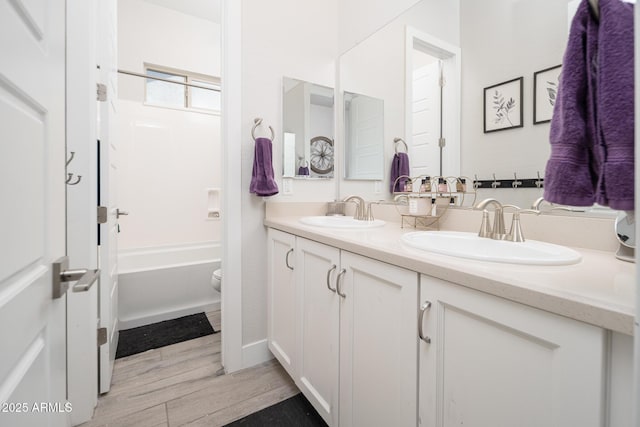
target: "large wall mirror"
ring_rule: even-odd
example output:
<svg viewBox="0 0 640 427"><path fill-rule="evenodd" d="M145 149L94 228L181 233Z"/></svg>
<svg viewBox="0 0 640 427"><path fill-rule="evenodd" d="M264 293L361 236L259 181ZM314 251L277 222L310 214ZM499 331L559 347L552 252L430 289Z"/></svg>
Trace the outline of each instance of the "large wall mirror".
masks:
<svg viewBox="0 0 640 427"><path fill-rule="evenodd" d="M412 175L464 176L484 181L516 180L532 182L543 177L550 150L548 137L550 122L538 119L534 124L534 77L537 73L560 65L567 41L571 16L577 2L573 0L486 0L455 0L444 2L422 0L341 56L339 60L340 89L344 91L363 94L384 100L384 146L380 156L384 168L381 189L378 193L369 183L340 182L340 195L361 194L370 199L391 198L389 180L395 137L403 138L407 142ZM517 100L522 111L523 126L485 133L483 96L486 88L522 77L522 98ZM493 196L502 202L528 208L543 193L542 187L525 188L499 185L495 188L478 188L477 200ZM350 141L347 137L344 148L348 154Z"/></svg>
<svg viewBox="0 0 640 427"><path fill-rule="evenodd" d="M331 88L300 80L284 77L283 82L283 176L288 178L311 179L326 179L334 177L334 92Z"/></svg>

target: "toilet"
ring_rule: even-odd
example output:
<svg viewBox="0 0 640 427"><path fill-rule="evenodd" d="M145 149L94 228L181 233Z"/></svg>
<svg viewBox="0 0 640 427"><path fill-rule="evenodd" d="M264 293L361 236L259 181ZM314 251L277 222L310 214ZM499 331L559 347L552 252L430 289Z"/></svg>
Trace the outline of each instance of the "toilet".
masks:
<svg viewBox="0 0 640 427"><path fill-rule="evenodd" d="M212 276L211 283L213 287L216 291L221 292L222 273L221 269L218 269L213 272Z"/></svg>

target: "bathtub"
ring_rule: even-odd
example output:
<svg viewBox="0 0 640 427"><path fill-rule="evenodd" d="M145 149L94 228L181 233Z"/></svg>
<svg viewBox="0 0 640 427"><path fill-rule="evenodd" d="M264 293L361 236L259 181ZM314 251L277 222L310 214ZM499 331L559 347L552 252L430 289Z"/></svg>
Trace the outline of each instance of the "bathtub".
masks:
<svg viewBox="0 0 640 427"><path fill-rule="evenodd" d="M148 248L120 250L118 256L119 288L118 304L120 329L127 329L200 312L220 309L220 294L211 287L211 277L214 270L220 267L220 242L201 243Z"/></svg>

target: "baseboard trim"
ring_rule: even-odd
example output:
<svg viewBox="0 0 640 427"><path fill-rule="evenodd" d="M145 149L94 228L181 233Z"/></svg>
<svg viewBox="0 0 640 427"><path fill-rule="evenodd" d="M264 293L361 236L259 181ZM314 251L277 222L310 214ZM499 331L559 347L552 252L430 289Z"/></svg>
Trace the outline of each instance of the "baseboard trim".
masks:
<svg viewBox="0 0 640 427"><path fill-rule="evenodd" d="M270 360L274 357L268 348L267 338L266 339L247 344L242 346L242 367L245 368L251 367L264 362Z"/></svg>

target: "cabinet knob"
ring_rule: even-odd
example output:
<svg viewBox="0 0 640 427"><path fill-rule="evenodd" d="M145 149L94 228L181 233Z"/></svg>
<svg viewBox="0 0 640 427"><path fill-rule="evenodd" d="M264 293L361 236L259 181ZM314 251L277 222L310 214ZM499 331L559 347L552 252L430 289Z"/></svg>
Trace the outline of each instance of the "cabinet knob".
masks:
<svg viewBox="0 0 640 427"><path fill-rule="evenodd" d="M326 278L326 283L329 290L335 293L337 292L336 288L332 288L330 285L330 281L331 275L337 268L336 264L335 266L334 264L331 269L328 270Z"/></svg>
<svg viewBox="0 0 640 427"><path fill-rule="evenodd" d="M431 338L425 335L423 330L424 316L426 312L431 306L431 302L429 301L425 301L422 305L420 309L420 313L418 323L418 330L420 339L429 344L431 343Z"/></svg>

